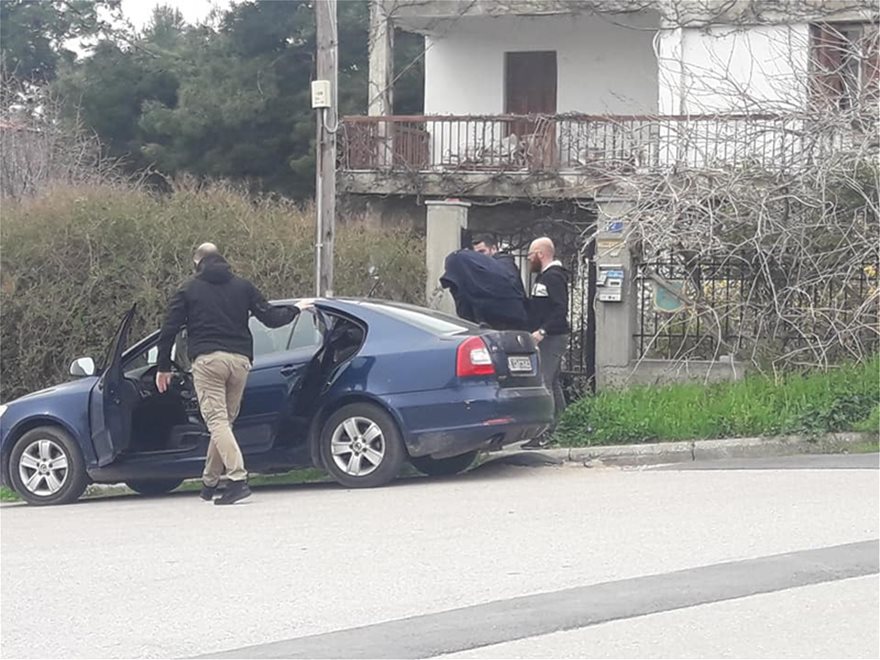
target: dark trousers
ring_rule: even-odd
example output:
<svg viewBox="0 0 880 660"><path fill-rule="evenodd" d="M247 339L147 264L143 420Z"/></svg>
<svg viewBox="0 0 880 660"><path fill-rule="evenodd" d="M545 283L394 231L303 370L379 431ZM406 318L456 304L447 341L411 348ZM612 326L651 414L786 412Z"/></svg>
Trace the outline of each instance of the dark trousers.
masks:
<svg viewBox="0 0 880 660"><path fill-rule="evenodd" d="M555 411L555 420L557 423L565 407L565 402L561 379L561 368L562 358L568 346L569 335L548 335L540 342L539 347L541 362L541 369L545 385L552 391L554 397Z"/></svg>

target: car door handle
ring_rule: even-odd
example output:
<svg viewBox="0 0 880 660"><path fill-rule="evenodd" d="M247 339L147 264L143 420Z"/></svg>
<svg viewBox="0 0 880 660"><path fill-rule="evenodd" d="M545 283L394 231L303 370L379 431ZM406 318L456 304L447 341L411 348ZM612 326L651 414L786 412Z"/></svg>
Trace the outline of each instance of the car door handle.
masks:
<svg viewBox="0 0 880 660"><path fill-rule="evenodd" d="M300 368L296 365L284 365L280 370L281 375L287 377L295 374Z"/></svg>

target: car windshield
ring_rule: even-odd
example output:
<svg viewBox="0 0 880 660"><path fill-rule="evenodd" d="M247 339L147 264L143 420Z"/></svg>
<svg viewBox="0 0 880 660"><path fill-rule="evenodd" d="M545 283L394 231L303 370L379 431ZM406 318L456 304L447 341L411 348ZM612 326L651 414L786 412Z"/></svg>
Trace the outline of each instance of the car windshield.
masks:
<svg viewBox="0 0 880 660"><path fill-rule="evenodd" d="M394 303L379 303L363 302L362 305L373 310L384 313L408 324L439 336L466 333L479 327L461 319L436 311L409 305Z"/></svg>

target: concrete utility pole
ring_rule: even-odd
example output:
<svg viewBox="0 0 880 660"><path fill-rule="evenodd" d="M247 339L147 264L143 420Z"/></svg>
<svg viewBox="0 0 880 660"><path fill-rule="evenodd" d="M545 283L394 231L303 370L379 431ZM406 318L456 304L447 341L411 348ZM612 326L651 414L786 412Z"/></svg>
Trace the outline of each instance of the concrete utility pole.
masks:
<svg viewBox="0 0 880 660"><path fill-rule="evenodd" d="M331 297L333 293L335 222L336 210L336 133L339 126L338 117L338 57L337 0L315 0L317 55L317 79L313 86L313 106L317 111L316 184L317 237L316 256L316 283L317 295Z"/></svg>
<svg viewBox="0 0 880 660"><path fill-rule="evenodd" d="M393 100L393 44L394 30L387 15L383 0L370 0L369 61L368 90L368 116L387 116L392 114ZM378 163L383 168L391 165L392 159L391 131L388 123L383 121L376 126L379 148Z"/></svg>

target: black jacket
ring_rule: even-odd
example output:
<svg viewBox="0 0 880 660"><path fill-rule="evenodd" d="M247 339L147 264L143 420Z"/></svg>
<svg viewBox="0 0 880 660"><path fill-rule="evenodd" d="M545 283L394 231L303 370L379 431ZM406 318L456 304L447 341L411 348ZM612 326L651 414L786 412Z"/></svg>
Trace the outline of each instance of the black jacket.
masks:
<svg viewBox="0 0 880 660"><path fill-rule="evenodd" d="M492 256L497 261L504 266L511 272L515 279L515 283L522 298L525 300L526 296L525 289L523 285L521 272L513 256L507 253L502 252L498 252Z"/></svg>
<svg viewBox="0 0 880 660"><path fill-rule="evenodd" d="M534 332L542 328L549 335L561 335L570 333L568 318L569 305L568 274L561 264L555 263L536 277L529 303L529 329Z"/></svg>
<svg viewBox="0 0 880 660"><path fill-rule="evenodd" d="M267 327L281 327L293 321L299 311L296 307L276 307L269 304L257 288L250 282L233 274L227 261L221 255L211 254L201 260L195 276L186 281L171 298L166 319L161 331L158 346L158 370L165 372L171 370L171 348L179 331L186 326L189 359L193 360L200 355L220 351L241 355L253 360L253 339L249 329L249 314L253 313Z"/></svg>
<svg viewBox="0 0 880 660"><path fill-rule="evenodd" d="M526 302L522 292L522 285L518 274L514 274L503 262L470 250L461 250L450 254L446 259L444 276L439 280L442 286L450 290L456 304L456 311L459 317L477 323L483 323L495 329L525 329L527 324Z"/></svg>

